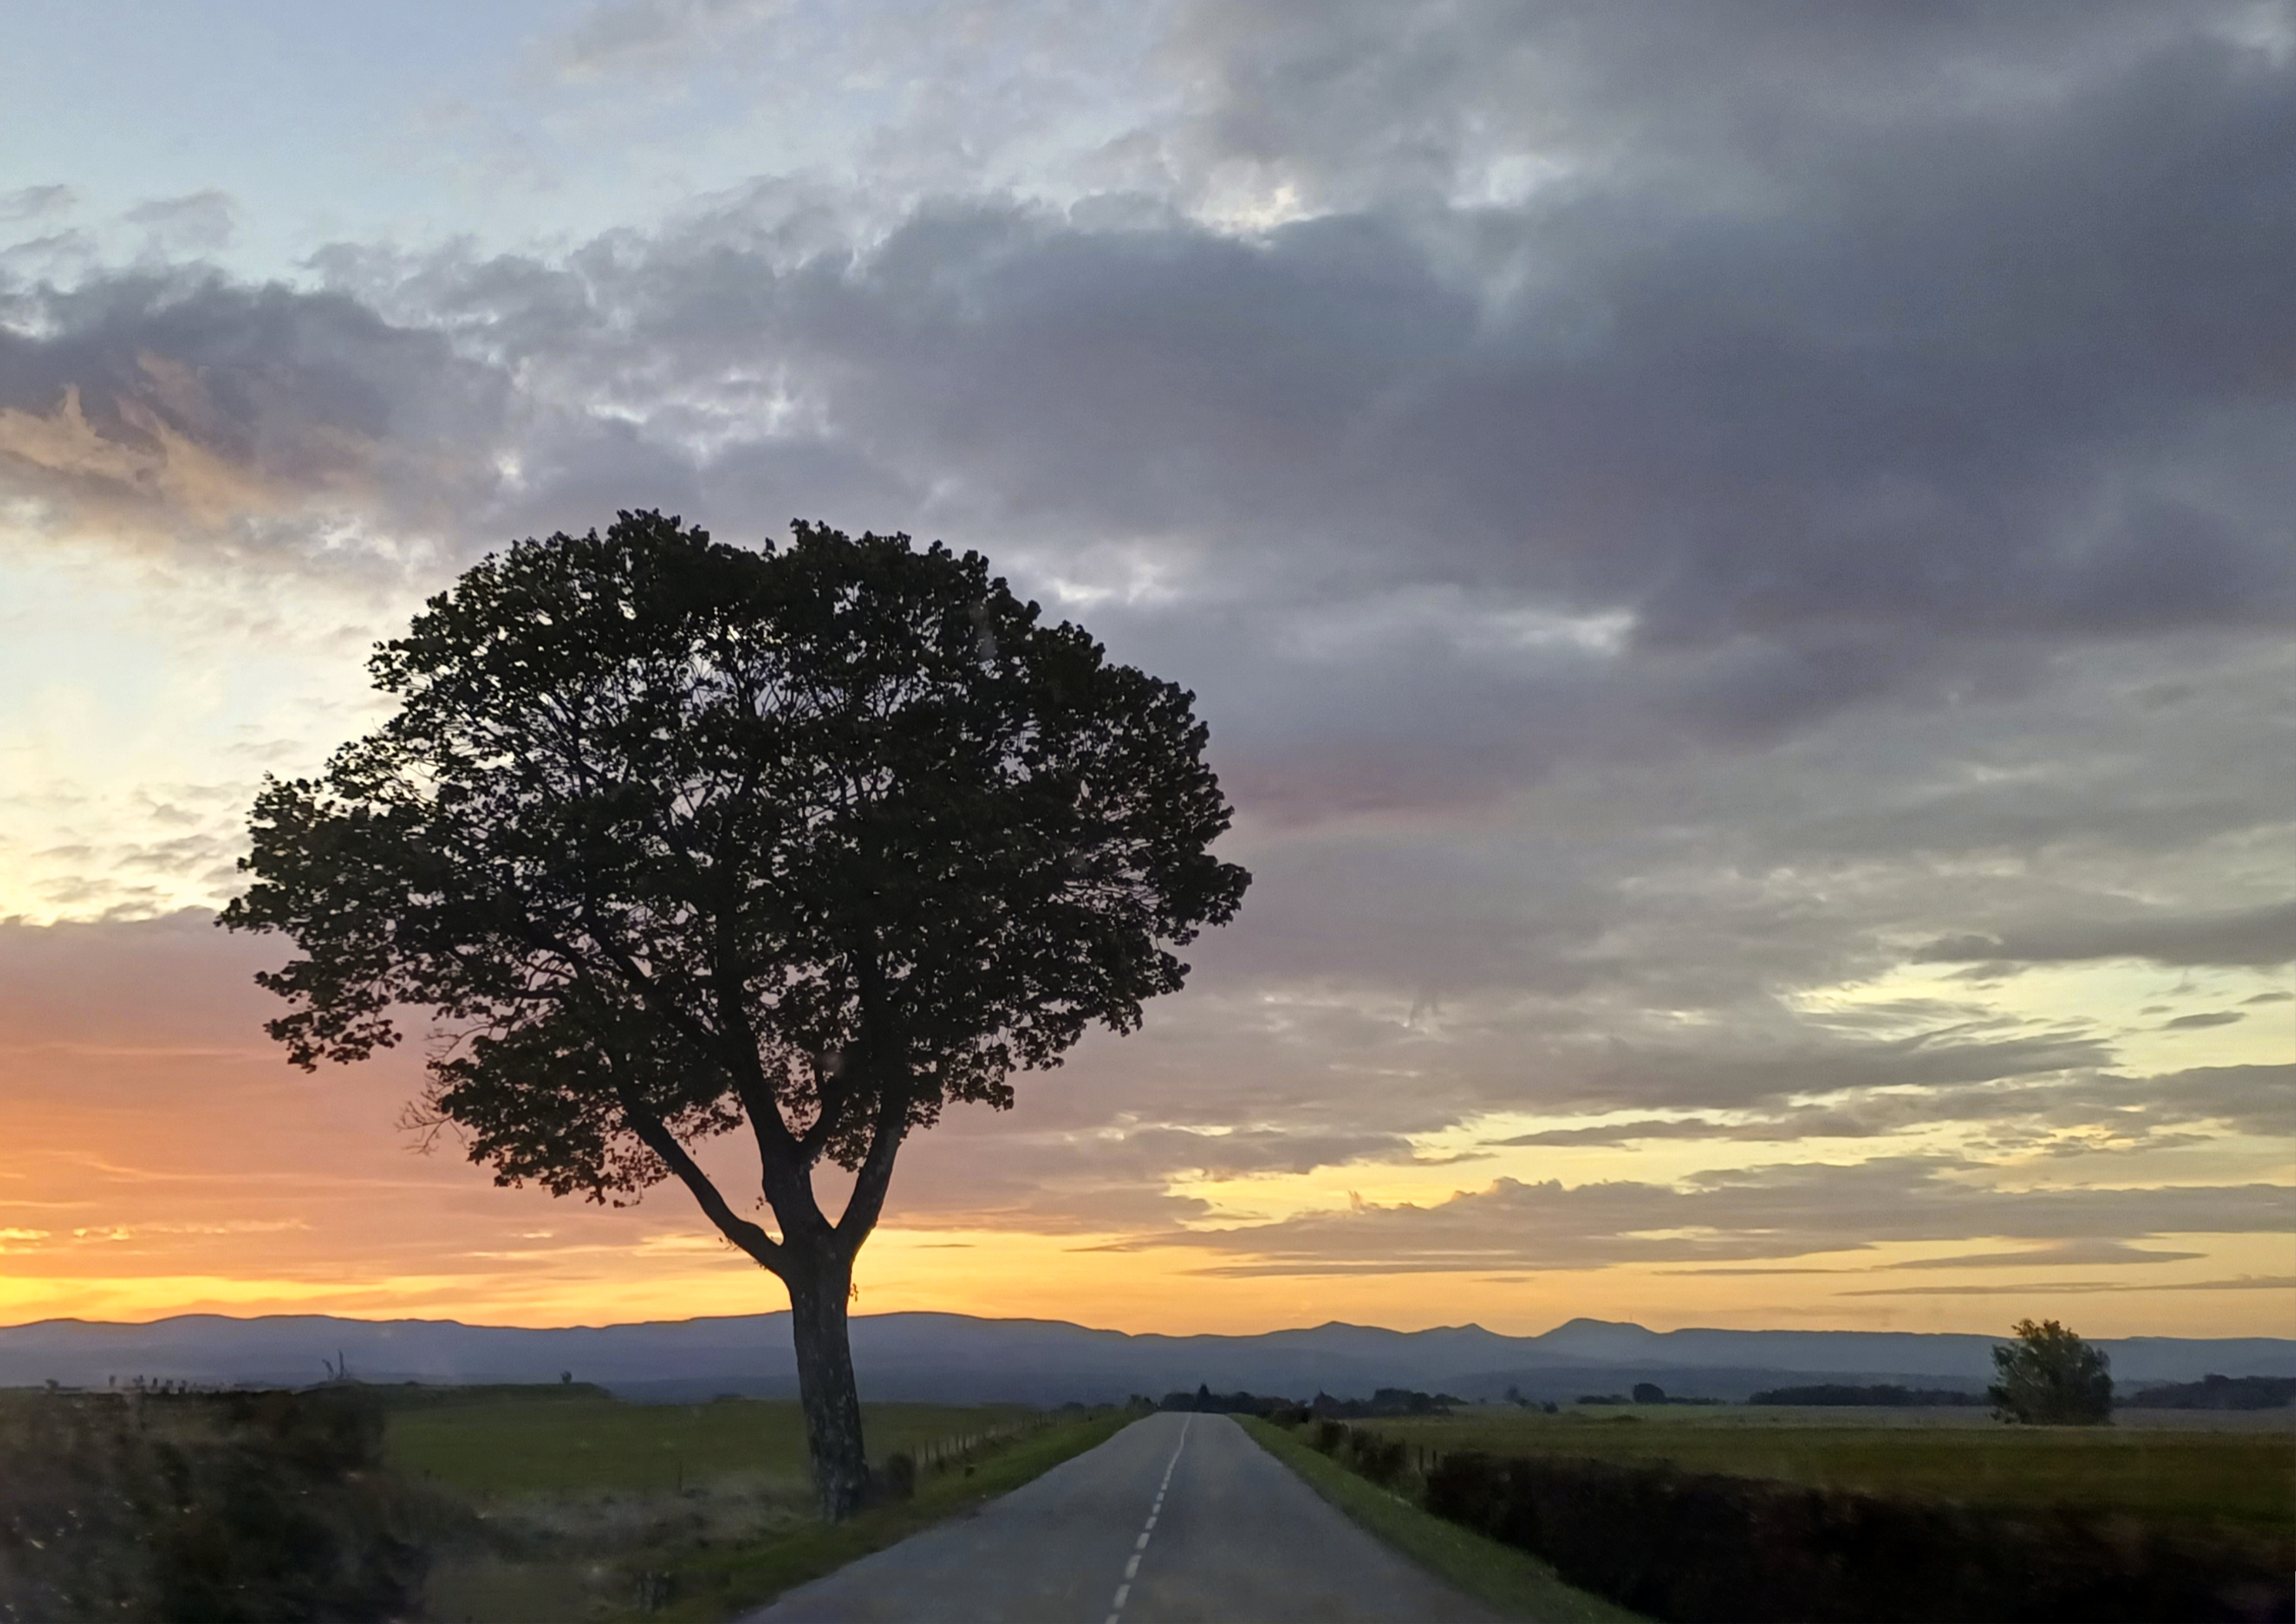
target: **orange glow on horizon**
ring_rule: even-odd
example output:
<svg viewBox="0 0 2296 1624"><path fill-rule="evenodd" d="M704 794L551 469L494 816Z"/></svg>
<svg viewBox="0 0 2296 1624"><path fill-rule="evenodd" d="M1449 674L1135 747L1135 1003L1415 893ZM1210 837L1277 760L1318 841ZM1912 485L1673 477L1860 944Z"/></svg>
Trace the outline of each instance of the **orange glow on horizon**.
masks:
<svg viewBox="0 0 2296 1624"><path fill-rule="evenodd" d="M66 961L48 981L16 980L0 1018L0 1323L70 1317L139 1321L192 1312L438 1318L533 1326L760 1313L786 1306L781 1285L713 1236L682 1190L668 1185L621 1211L495 1185L448 1143L418 1156L395 1122L416 1083L419 1057L402 1048L365 1065L303 1077L255 1035L263 1001L243 980L242 947L217 955L212 931L156 931L152 954L123 969ZM2280 1234L2156 1236L2146 1244L2177 1261L1888 1270L1885 1267L1988 1250L1982 1242L1888 1244L1721 1273L1663 1262L1542 1271L1286 1273L1239 1249L1171 1243L1173 1230L1062 1229L1018 1210L956 1218L930 1205L1046 1122L1026 1104L1010 1117L952 1118L897 1176L887 1226L862 1253L858 1313L921 1310L1063 1320L1128 1332L1249 1333L1341 1319L1405 1329L1473 1322L1508 1334L1532 1334L1578 1316L1677 1326L1997 1331L2023 1314L2054 1315L2093 1334L2283 1335L2296 1320L2296 1237ZM1686 1168L1677 1146L1661 1154L1556 1149L1536 1164L1380 1164L1191 1187L1221 1211L1344 1206L1349 1185L1425 1206L1505 1170L1586 1185L1620 1177L1666 1181ZM2285 1146L2259 1144L2231 1175L2285 1185Z"/></svg>

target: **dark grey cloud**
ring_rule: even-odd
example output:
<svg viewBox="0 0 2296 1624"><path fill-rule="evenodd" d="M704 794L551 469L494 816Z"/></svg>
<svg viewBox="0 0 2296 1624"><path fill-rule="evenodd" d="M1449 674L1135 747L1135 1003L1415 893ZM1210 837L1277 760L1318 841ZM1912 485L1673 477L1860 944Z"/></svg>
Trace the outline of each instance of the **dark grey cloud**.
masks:
<svg viewBox="0 0 2296 1624"><path fill-rule="evenodd" d="M1677 191L1621 162L1502 206L1382 198L1242 238L1152 208L1112 226L1092 214L964 198L923 205L880 240L808 247L816 211L768 185L654 234L619 233L556 264L501 259L435 263L381 291L398 309L640 432L582 459L646 487L682 463L684 487L734 521L779 525L748 465L765 455L782 500L807 492L784 461L830 441L916 524L1008 538L1187 537L1247 601L1443 583L1519 606L1629 616L1640 648L1702 650L1677 709L1688 725L1749 740L1988 660L2002 641L2285 625L2292 610L2284 394L2255 362L2287 329L2273 270L2296 245L2284 159L2294 136L2285 62L2218 37L2198 12L2185 23L2094 21L2027 96L1999 89L2038 62L2039 33L1989 24L1969 34L1843 23L1820 59L1849 61L1863 33L1888 81L1923 69L1990 79L1992 94L1897 96L1891 119L1833 90L1772 105L1780 134L1758 193ZM1733 7L1730 25L1682 24L1702 48L1653 64L1623 24L1556 8L1510 8L1618 48L1583 71L1608 94L1627 65L1786 86L1764 52L1820 24ZM1465 6L1421 14L1456 75L1508 12ZM1648 144L1673 143L1668 78L1625 99ZM1347 122L1361 129L1407 122L1408 98L1356 99Z"/></svg>
<svg viewBox="0 0 2296 1624"><path fill-rule="evenodd" d="M1655 33L1578 8L1423 7L1404 43L1276 5L1184 23L1174 49L1234 65L1296 51L1313 71L1250 70L1255 107L1293 121L1330 168L1363 163L1338 127L1399 130L1433 104L1475 106L1495 61L1555 78L1541 151L1587 145L1570 182L1493 204L1384 187L1332 212L1242 237L1151 205L1121 218L960 196L922 205L879 239L854 242L812 197L768 183L652 233L617 232L556 261L462 254L420 263L344 250L321 260L340 289L520 383L527 409L510 482L451 488L466 545L520 528L594 522L608 504L661 503L754 535L803 508L906 524L1062 562L1124 543L1181 546L1196 611L1267 636L1268 605L1362 604L1368 631L1391 631L1398 589L1473 594L1357 668L1360 687L1456 696L1432 743L1406 725L1352 752L1324 748L1265 768L1268 804L1381 806L1419 796L1495 793L1622 726L1758 748L1852 707L2030 685L2039 640L2284 627L2292 611L2285 399L2254 363L2284 325L2271 270L2296 247L2296 217L2278 204L2292 130L2285 62L2229 39L2211 12L2173 25L2100 7L2047 53L2028 28L1899 29L1751 6ZM1507 614L1614 619L1618 651L1461 647L1459 631ZM1770 144L1681 127L1692 67L1733 107L1768 106ZM1681 189L1658 172L1702 154L1766 164L1761 188ZM598 14L644 32L701 26L726 8L633 6ZM1930 94L1802 93L1792 61Z"/></svg>
<svg viewBox="0 0 2296 1624"><path fill-rule="evenodd" d="M2070 1134L2127 1144L2195 1142L2187 1130L2200 1125L2273 1137L2296 1128L2296 1065L2223 1066L2144 1077L2086 1070L2062 1077L2019 1077L1962 1087L1868 1086L1854 1056L1829 1075L1844 1086L1827 1101L1731 1120L1707 1116L1640 1119L1516 1135L1485 1142L1509 1147L1617 1146L1671 1140L1780 1144L1815 1138L1876 1138L1921 1127L1953 1123L1987 1126L1997 1144L2039 1144Z"/></svg>
<svg viewBox="0 0 2296 1624"><path fill-rule="evenodd" d="M2296 901L2280 903L2198 916L2179 916L2160 910L2082 923L2056 920L2024 929L2011 928L1999 935L1970 935L1936 940L1915 953L1916 963L2003 962L2022 964L2064 964L2127 957L2179 966L2226 965L2268 967L2296 961Z"/></svg>
<svg viewBox="0 0 2296 1624"><path fill-rule="evenodd" d="M2284 9L2228 4L2165 10L2134 0L2060 0L2011 8L1956 2L1910 9L1846 8L1805 0L1748 0L1685 14L1665 4L1586 0L1445 0L1398 6L1357 0L1206 0L1184 9L1171 49L1204 89L1177 143L1201 166L1250 162L1323 199L1505 186L1505 159L1524 155L1634 174L1641 183L1759 188L1772 171L1823 155L1824 138L2050 104L2083 83L2206 33L2269 39Z"/></svg>
<svg viewBox="0 0 2296 1624"><path fill-rule="evenodd" d="M508 380L455 354L441 334L395 324L342 294L238 283L217 273L191 269L101 275L74 286L0 287L0 485L61 527L143 542L160 537L211 558L360 569L373 561L361 541L451 539L496 487L513 408ZM208 207L205 197L152 207L164 222Z"/></svg>

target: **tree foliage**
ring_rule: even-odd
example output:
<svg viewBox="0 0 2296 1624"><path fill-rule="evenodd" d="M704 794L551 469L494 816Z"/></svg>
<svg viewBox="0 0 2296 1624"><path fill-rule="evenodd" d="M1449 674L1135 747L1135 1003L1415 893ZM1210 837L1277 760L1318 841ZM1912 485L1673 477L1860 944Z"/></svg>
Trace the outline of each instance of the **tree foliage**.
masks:
<svg viewBox="0 0 2296 1624"><path fill-rule="evenodd" d="M2013 1327L2016 1341L1993 1349L1997 1379L1986 1394L2002 1419L2033 1424L2101 1424L2111 1420L2113 1386L2108 1356L2054 1319L2037 1323L2027 1318Z"/></svg>
<svg viewBox="0 0 2296 1624"><path fill-rule="evenodd" d="M290 934L301 956L258 980L291 1006L267 1028L299 1066L359 1060L401 1040L404 1012L422 1011L433 1035L419 1121L455 1130L500 1181L619 1203L674 1175L728 1239L790 1284L808 1423L834 1515L865 1476L842 1317L853 1256L878 1220L898 1145L955 1102L1010 1105L1014 1070L1054 1066L1093 1023L1126 1032L1188 972L1173 950L1234 915L1250 876L1207 849L1230 821L1187 692L1109 660L1087 634L1017 600L979 554L800 523L787 548L735 549L659 513L633 513L600 535L522 542L471 569L369 663L397 711L312 780L266 781L252 815L251 883L222 923ZM696 1142L748 1127L779 1236L742 1215L693 1157ZM826 1159L854 1172L853 1191L835 1222L814 1201L811 1170Z"/></svg>
<svg viewBox="0 0 2296 1624"><path fill-rule="evenodd" d="M267 782L256 806L250 886L225 923L291 932L305 956L260 980L297 1007L268 1025L297 1065L360 1059L396 1041L401 1006L434 1010L456 1037L432 1059L430 1104L502 1177L606 1201L660 1180L678 1163L666 1142L751 1127L857 1169L884 1135L929 1124L952 1101L1010 1104L1013 1069L1053 1064L1095 1020L1125 1031L1186 972L1169 947L1231 916L1248 877L1204 850L1229 819L1185 692L1107 660L1079 628L1046 626L972 554L799 524L795 546L751 554L653 514L629 515L602 537L521 544L473 569L370 661L376 685L401 704L379 731L342 749L321 781Z"/></svg>

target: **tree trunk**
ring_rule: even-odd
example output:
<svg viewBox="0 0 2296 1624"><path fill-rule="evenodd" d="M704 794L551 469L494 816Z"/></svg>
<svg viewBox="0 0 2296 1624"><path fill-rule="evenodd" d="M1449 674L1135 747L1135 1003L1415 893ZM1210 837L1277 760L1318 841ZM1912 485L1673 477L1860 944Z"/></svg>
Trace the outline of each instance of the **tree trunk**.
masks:
<svg viewBox="0 0 2296 1624"><path fill-rule="evenodd" d="M834 1240L824 1236L801 1248L792 1245L785 1277L792 1305L791 1329L812 1470L824 1520L840 1521L861 1508L868 1496L870 1479L847 1325L852 1264L840 1254Z"/></svg>

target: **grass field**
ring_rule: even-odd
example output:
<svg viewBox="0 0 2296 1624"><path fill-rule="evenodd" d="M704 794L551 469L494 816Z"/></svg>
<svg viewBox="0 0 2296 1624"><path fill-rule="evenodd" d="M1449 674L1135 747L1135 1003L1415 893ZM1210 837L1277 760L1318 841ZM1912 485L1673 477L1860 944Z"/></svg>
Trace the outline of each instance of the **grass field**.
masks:
<svg viewBox="0 0 2296 1624"><path fill-rule="evenodd" d="M437 1554L423 1608L432 1620L504 1624L649 1616L701 1621L723 1618L1022 1482L1110 1435L1128 1415L1056 1416L1014 1407L864 1405L864 1425L873 1462L906 1451L922 1464L915 1497L827 1528L815 1518L800 1412L791 1401L727 1399L690 1406L627 1405L594 1388L393 1391L384 1450L390 1466L468 1506L484 1537Z"/></svg>
<svg viewBox="0 0 2296 1624"><path fill-rule="evenodd" d="M545 1387L533 1396L474 1395L472 1401L400 1408L392 1415L385 1446L390 1464L473 1498L616 1490L676 1490L734 1477L803 1495L808 1479L802 1418L794 1402L735 1399L686 1406L628 1405L594 1390L561 1397ZM865 1405L864 1427L873 1460L1014 1428L1039 1419L1036 1412L1013 1407Z"/></svg>
<svg viewBox="0 0 2296 1624"><path fill-rule="evenodd" d="M1665 1461L1693 1470L2005 1509L2068 1507L2130 1515L2157 1527L2221 1533L2265 1543L2296 1560L2296 1434L2286 1431L2172 1430L2165 1427L2024 1428L1996 1424L1939 1426L1892 1424L1888 1415L1847 1423L1841 1415L1659 1407L1546 1415L1490 1406L1444 1416L1382 1421L1367 1424L1416 1448L1572 1456L1620 1462Z"/></svg>

